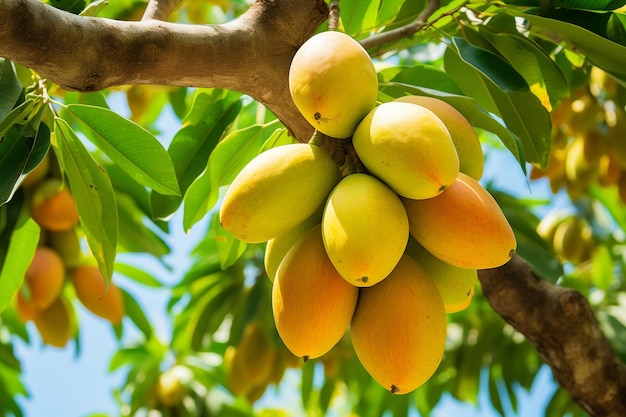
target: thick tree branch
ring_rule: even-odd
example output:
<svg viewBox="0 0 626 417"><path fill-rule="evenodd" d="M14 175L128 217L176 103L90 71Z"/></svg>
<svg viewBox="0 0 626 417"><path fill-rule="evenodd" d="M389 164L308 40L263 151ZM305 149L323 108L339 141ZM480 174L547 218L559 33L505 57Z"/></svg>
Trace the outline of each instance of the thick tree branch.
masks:
<svg viewBox="0 0 626 417"><path fill-rule="evenodd" d="M297 49L328 16L328 8L324 0L258 0L242 17L223 25L186 25L150 20L138 22L125 22L108 19L77 16L46 5L37 0L1 0L0 5L0 55L31 68L43 76L68 89L83 91L92 91L125 84L150 84L224 88L246 93L265 105L279 117L299 140L307 140L314 130L298 112L289 95L287 74L292 57Z"/></svg>
<svg viewBox="0 0 626 417"><path fill-rule="evenodd" d="M479 276L486 298L497 313L528 338L551 368L560 385L568 391L579 405L593 417L626 417L626 367L613 350L599 327L593 311L583 295L573 289L554 285L536 276L529 265L521 257L515 256L510 262L497 269L480 271Z"/></svg>

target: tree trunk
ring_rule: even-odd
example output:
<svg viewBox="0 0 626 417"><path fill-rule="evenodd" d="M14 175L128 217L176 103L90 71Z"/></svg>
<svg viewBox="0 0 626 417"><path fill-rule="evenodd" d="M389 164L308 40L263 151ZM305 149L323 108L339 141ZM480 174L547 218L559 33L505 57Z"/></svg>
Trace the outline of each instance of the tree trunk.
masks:
<svg viewBox="0 0 626 417"><path fill-rule="evenodd" d="M259 0L240 18L225 25L182 25L147 19L140 22L127 22L76 16L45 5L38 0L1 0L0 5L0 55L35 70L44 77L70 90L91 91L127 84L151 84L224 88L248 94L272 110L299 141L307 141L314 131L295 108L288 91L288 71L293 54L328 16L328 8L324 0ZM479 275L485 296L495 311L529 339L551 368L558 381L589 414L598 417L626 417L626 368L609 345L584 297L574 290L553 285L537 277L526 262L516 256L508 264L496 269L481 271Z"/></svg>

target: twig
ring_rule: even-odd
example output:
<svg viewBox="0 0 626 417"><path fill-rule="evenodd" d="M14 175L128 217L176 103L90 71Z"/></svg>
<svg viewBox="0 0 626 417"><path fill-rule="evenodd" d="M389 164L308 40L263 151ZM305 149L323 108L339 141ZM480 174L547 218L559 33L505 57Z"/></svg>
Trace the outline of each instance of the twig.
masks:
<svg viewBox="0 0 626 417"><path fill-rule="evenodd" d="M337 30L339 21L340 11L339 0L332 0L329 5L329 11L328 30Z"/></svg>
<svg viewBox="0 0 626 417"><path fill-rule="evenodd" d="M411 35L421 30L428 25L427 19L440 7L440 0L429 0L425 8L414 21L404 26L385 32L373 35L361 41L361 45L366 49L394 41Z"/></svg>
<svg viewBox="0 0 626 417"><path fill-rule="evenodd" d="M157 20L166 20L171 13L181 0L149 0L148 4L142 18L143 21L152 19Z"/></svg>

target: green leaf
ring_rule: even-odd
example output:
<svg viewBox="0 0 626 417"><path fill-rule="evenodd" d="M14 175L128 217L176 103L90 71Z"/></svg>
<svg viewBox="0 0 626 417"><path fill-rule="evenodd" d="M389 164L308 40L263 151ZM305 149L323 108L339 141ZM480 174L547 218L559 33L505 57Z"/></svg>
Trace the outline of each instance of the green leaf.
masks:
<svg viewBox="0 0 626 417"><path fill-rule="evenodd" d="M357 35L365 29L370 29L376 27L376 20L381 0L367 1L367 2L355 0L342 0L341 5L340 19L345 32L350 35L353 36Z"/></svg>
<svg viewBox="0 0 626 417"><path fill-rule="evenodd" d="M383 69L379 72L381 90L388 93L388 90L393 87L397 88L403 85L411 85L417 87L424 87L430 89L462 96L463 92L451 77L440 69L431 65L416 64L411 66L398 66ZM391 95L397 95L392 92Z"/></svg>
<svg viewBox="0 0 626 417"><path fill-rule="evenodd" d="M26 100L11 110L4 119L0 120L0 141L4 137L7 131L14 125L23 125L28 123L28 122L39 109L40 102L37 100Z"/></svg>
<svg viewBox="0 0 626 417"><path fill-rule="evenodd" d="M526 159L543 167L547 164L550 149L551 137L551 124L549 114L536 96L532 94L525 81L507 62L500 57L486 50L474 46L461 38L453 38L453 47L447 48L444 59L447 71L464 90L467 95L475 97L478 103L488 111L501 118L505 126L518 137L522 142Z"/></svg>
<svg viewBox="0 0 626 417"><path fill-rule="evenodd" d="M218 200L219 194L219 187L230 183L246 164L258 154L267 139L277 128L277 122L271 122L264 125L255 125L233 132L218 144L210 156L205 170L189 187L184 198L184 210L183 223L184 229L188 231L192 226L203 218L213 207Z"/></svg>
<svg viewBox="0 0 626 417"><path fill-rule="evenodd" d="M574 24L540 16L522 13L516 13L517 16L522 17L530 22L534 33L538 33L550 39L564 39L579 52L585 55L590 62L604 70L622 79L626 79L626 47L603 37L591 31Z"/></svg>
<svg viewBox="0 0 626 417"><path fill-rule="evenodd" d="M592 281L596 287L607 292L610 289L613 282L614 273L613 272L613 260L609 248L605 245L599 245L594 250L592 256L593 267L591 271L591 277Z"/></svg>
<svg viewBox="0 0 626 417"><path fill-rule="evenodd" d="M216 241L222 269L225 269L233 265L241 256L247 247L246 243L236 238L222 227L218 215L214 215L212 219L211 226L215 231L216 235Z"/></svg>
<svg viewBox="0 0 626 417"><path fill-rule="evenodd" d="M117 262L115 267L116 273L121 274L130 279L143 285L154 288L162 288L163 284L159 280L155 278L153 274L149 272L144 268L140 268L126 263Z"/></svg>
<svg viewBox="0 0 626 417"><path fill-rule="evenodd" d="M158 258L170 253L170 249L165 241L146 225L147 218L145 217L133 198L127 194L122 192L116 192L116 198L120 233L118 237L118 250L139 253L148 253L153 255Z"/></svg>
<svg viewBox="0 0 626 417"><path fill-rule="evenodd" d="M62 10L64 10L74 14L78 14L84 9L86 4L86 0L47 0L48 3L53 6Z"/></svg>
<svg viewBox="0 0 626 417"><path fill-rule="evenodd" d="M84 122L90 131L89 138L110 158L138 182L147 187L168 195L176 195L180 193L171 159L159 141L149 132L140 126L110 110L102 107L78 104L71 104L66 107L71 113Z"/></svg>
<svg viewBox="0 0 626 417"><path fill-rule="evenodd" d="M107 283L111 282L116 254L116 247L118 235L118 217L114 191L107 173L92 157L66 121L62 119L55 118L55 131L61 164L67 175L71 192L75 200L79 214L81 226L84 232L89 246Z"/></svg>
<svg viewBox="0 0 626 417"><path fill-rule="evenodd" d="M97 16L99 12L105 8L108 4L108 0L96 0L85 7L80 13L81 16L88 16L92 17Z"/></svg>
<svg viewBox="0 0 626 417"><path fill-rule="evenodd" d="M3 174L0 177L0 207L9 201L19 184L19 179L27 163L30 154L34 146L36 133L29 124L25 125L14 125L9 128L0 144L0 170Z"/></svg>
<svg viewBox="0 0 626 417"><path fill-rule="evenodd" d="M12 63L7 59L0 57L0 120L4 119L14 107L18 100L22 92L23 88L15 73Z"/></svg>
<svg viewBox="0 0 626 417"><path fill-rule="evenodd" d="M241 103L238 93L224 94L217 90L218 94L214 101L204 104L208 107L203 110L203 119L195 124L188 124L187 120L183 120L183 128L176 133L168 149L176 174L178 184L182 195L174 196L166 196L155 191L151 195L151 205L154 218L165 218L171 215L183 201L183 196L189 187L205 168L211 153L230 124L235 120L241 108ZM193 108L189 111L193 114L197 110Z"/></svg>
<svg viewBox="0 0 626 417"><path fill-rule="evenodd" d="M548 6L551 8L566 7L572 9L605 10L613 10L621 7L626 4L626 0L548 0ZM506 0L505 3L515 5L534 7L539 7L546 3L541 0Z"/></svg>
<svg viewBox="0 0 626 417"><path fill-rule="evenodd" d="M152 335L153 329L151 324L143 309L131 294L121 288L120 289L123 295L124 307L125 315L130 318L130 319L144 335L146 339L150 339Z"/></svg>
<svg viewBox="0 0 626 417"><path fill-rule="evenodd" d="M10 238L7 255L2 266L0 274L0 313L8 306L16 292L22 284L26 271L32 260L39 240L40 228L33 219L28 218L19 226L15 228Z"/></svg>

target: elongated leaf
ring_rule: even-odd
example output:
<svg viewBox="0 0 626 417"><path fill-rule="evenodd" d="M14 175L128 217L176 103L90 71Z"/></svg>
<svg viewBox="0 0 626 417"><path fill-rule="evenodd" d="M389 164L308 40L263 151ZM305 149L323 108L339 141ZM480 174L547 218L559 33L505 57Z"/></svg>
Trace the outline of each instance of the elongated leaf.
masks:
<svg viewBox="0 0 626 417"><path fill-rule="evenodd" d="M55 133L61 162L68 178L71 192L76 202L82 228L84 232L89 246L107 283L111 280L113 272L118 234L118 215L114 191L109 178L105 170L97 164L66 121L62 119L55 118Z"/></svg>
<svg viewBox="0 0 626 417"><path fill-rule="evenodd" d="M163 284L158 280L150 272L143 268L128 264L119 262L116 265L116 273L121 274L143 285L155 288L162 288Z"/></svg>
<svg viewBox="0 0 626 417"><path fill-rule="evenodd" d="M159 141L149 132L140 126L108 109L95 106L76 104L66 106L71 113L84 122L90 131L89 138L110 158L138 182L147 187L169 195L176 195L180 193L171 159Z"/></svg>
<svg viewBox="0 0 626 417"><path fill-rule="evenodd" d="M182 203L184 194L192 183L204 170L211 153L226 130L237 116L241 108L241 102L238 94L226 94L220 93L214 101L206 103L206 108L202 110L203 116L202 120L195 124L188 124L184 120L184 126L174 137L168 149L169 154L174 165L177 179L182 195L174 196L166 196L155 191L151 193L151 206L153 218L165 218L171 215ZM198 110L192 107L191 114Z"/></svg>
<svg viewBox="0 0 626 417"><path fill-rule="evenodd" d="M36 100L26 100L18 105L8 113L4 119L0 120L0 141L8 130L10 128L14 125L23 125L27 123L39 109L39 102Z"/></svg>
<svg viewBox="0 0 626 417"><path fill-rule="evenodd" d="M374 28L376 25L376 20L380 3L380 0L368 1L367 2L355 0L342 0L340 18L346 33L352 36L357 35L363 28L368 29Z"/></svg>
<svg viewBox="0 0 626 417"><path fill-rule="evenodd" d="M14 71L11 61L4 58L0 57L0 120L3 120L9 112L13 109L19 98L23 88Z"/></svg>
<svg viewBox="0 0 626 417"><path fill-rule="evenodd" d="M572 9L605 10L614 10L626 4L626 0L549 0L547 4L550 8L565 7ZM540 0L505 0L506 4L534 7L539 7L547 3Z"/></svg>
<svg viewBox="0 0 626 417"><path fill-rule="evenodd" d="M7 255L1 267L0 278L0 313L6 308L23 282L24 276L32 260L39 240L40 228L35 221L29 218L24 221L20 226L15 229L11 235Z"/></svg>
<svg viewBox="0 0 626 417"><path fill-rule="evenodd" d="M626 47L601 36L591 31L571 23L540 16L521 13L517 13L517 16L522 17L532 23L532 28L533 32L538 33L553 39L562 39L566 40L579 51L587 57L593 64L622 79L626 79Z"/></svg>
<svg viewBox="0 0 626 417"><path fill-rule="evenodd" d="M216 231L216 241L222 269L225 269L233 265L242 255L247 247L247 243L233 237L232 234L225 230L220 224L218 215L214 215L210 226Z"/></svg>
<svg viewBox="0 0 626 417"><path fill-rule="evenodd" d="M151 324L143 309L132 295L124 289L119 288L122 292L123 296L124 308L125 314L137 327L147 339L150 339L152 335L153 329Z"/></svg>
<svg viewBox="0 0 626 417"><path fill-rule="evenodd" d="M255 125L232 133L217 145L210 157L206 168L202 174L194 181L185 194L183 223L184 229L188 231L191 227L205 216L213 207L218 199L220 186L229 184L247 163L258 154L268 136L277 129L277 122L272 122L265 125Z"/></svg>
<svg viewBox="0 0 626 417"><path fill-rule="evenodd" d="M26 165L34 144L36 133L29 124L25 125L14 125L9 128L0 144L0 171L2 174L0 177L0 207L8 202L19 184L19 179Z"/></svg>
<svg viewBox="0 0 626 417"><path fill-rule="evenodd" d="M165 241L146 225L146 218L136 204L134 199L126 193L116 192L116 200L118 207L118 216L120 233L118 237L118 251L123 251L141 253L148 253L153 255L159 259L170 252L170 248Z"/></svg>
<svg viewBox="0 0 626 417"><path fill-rule="evenodd" d="M543 167L547 162L550 148L551 136L551 124L548 112L542 105L537 97L533 95L525 81L508 63L498 56L488 51L474 46L461 38L453 38L454 48L447 48L445 55L445 63L447 71L465 91L466 85L460 82L473 72L473 77L476 83L472 88L480 90L476 101L482 106L484 101L489 111L500 117L508 129L512 131L522 142L526 159L530 162L534 162Z"/></svg>

